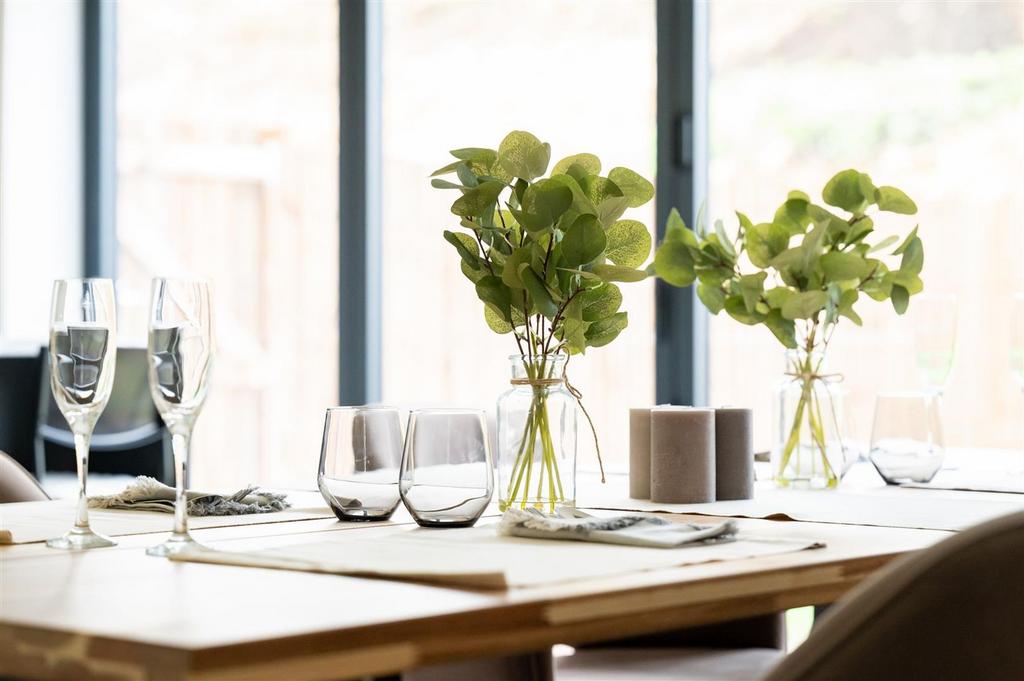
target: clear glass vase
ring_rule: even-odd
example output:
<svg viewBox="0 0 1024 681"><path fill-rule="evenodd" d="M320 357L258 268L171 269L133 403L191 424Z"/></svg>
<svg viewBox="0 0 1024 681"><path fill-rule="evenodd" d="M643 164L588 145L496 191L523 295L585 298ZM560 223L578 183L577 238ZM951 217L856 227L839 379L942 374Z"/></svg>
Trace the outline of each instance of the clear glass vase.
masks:
<svg viewBox="0 0 1024 681"><path fill-rule="evenodd" d="M503 511L511 507L538 509L546 513L554 513L560 508L574 508L577 447L577 402L566 386L564 375L566 355L511 356L512 388L500 396L497 403L498 473L499 507Z"/></svg>
<svg viewBox="0 0 1024 681"><path fill-rule="evenodd" d="M806 489L832 489L838 486L849 465L848 453L843 441L841 376L823 373L824 353L800 349L786 351L786 375L777 388L775 416L775 436L771 459L773 478L778 486Z"/></svg>

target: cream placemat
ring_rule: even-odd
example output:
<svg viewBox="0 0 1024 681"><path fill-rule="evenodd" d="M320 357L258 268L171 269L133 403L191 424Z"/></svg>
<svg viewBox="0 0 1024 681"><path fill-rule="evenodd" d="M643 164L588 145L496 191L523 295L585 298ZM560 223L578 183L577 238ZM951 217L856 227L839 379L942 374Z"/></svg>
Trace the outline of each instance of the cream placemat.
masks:
<svg viewBox="0 0 1024 681"><path fill-rule="evenodd" d="M62 535L70 529L74 520L74 500L62 500L12 503L0 505L0 544L19 544L39 542ZM314 492L288 493L294 507L283 511L251 515L194 517L189 519L189 528L202 529L330 518L335 516L326 505L318 504L319 494ZM171 532L174 514L157 512L105 509L89 509L90 524L95 531L113 537L140 534Z"/></svg>
<svg viewBox="0 0 1024 681"><path fill-rule="evenodd" d="M173 560L374 577L485 589L502 589L533 586L700 563L741 559L799 551L823 545L812 541L788 539L784 537L739 536L738 541L671 549L649 548L501 536L496 533L495 521L489 520L473 528L436 530L404 526L373 532L336 532L312 542L239 552L217 550L178 554Z"/></svg>
<svg viewBox="0 0 1024 681"><path fill-rule="evenodd" d="M837 490L817 491L778 489L769 481L756 483L754 499L696 504L668 504L628 498L628 476L610 475L604 486L591 476L580 476L578 488L578 506L582 508L650 512L664 512L709 515L713 516L792 520L842 524L958 531L989 519L1024 509L1024 496L992 493L914 489L904 487L847 485L845 480Z"/></svg>
<svg viewBox="0 0 1024 681"><path fill-rule="evenodd" d="M1002 473L990 471L940 470L929 483L906 483L901 486L905 488L921 489L990 492L1009 494L1024 494L1024 474L1018 473Z"/></svg>

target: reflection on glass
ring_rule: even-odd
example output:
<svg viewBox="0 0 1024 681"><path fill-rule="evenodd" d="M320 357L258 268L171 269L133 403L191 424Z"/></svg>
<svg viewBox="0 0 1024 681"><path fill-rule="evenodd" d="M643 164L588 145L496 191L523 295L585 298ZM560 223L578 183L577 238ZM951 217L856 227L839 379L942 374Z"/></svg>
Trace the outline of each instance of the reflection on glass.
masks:
<svg viewBox="0 0 1024 681"><path fill-rule="evenodd" d="M327 410L317 481L322 496L340 520L366 521L388 519L399 503L398 479L403 444L400 411L389 407L335 407Z"/></svg>
<svg viewBox="0 0 1024 681"><path fill-rule="evenodd" d="M176 488L175 517L172 534L164 543L146 550L149 555L164 556L198 545L188 532L186 494L190 445L194 425L206 399L213 352L210 293L208 285L202 281L179 279L153 279L148 346L150 394L170 434L174 460Z"/></svg>
<svg viewBox="0 0 1024 681"><path fill-rule="evenodd" d="M869 458L888 485L906 482L929 482L938 471L944 459L945 449L939 413L940 396L936 393L891 393L877 395Z"/></svg>
<svg viewBox="0 0 1024 681"><path fill-rule="evenodd" d="M116 351L116 309L113 284L109 279L58 280L54 284L51 308L49 354L50 382L55 399L73 434L76 454L79 487L75 526L65 535L47 541L47 547L76 550L116 545L114 541L92 531L89 524L86 486L88 471L90 441L94 427L110 397L115 369Z"/></svg>
<svg viewBox="0 0 1024 681"><path fill-rule="evenodd" d="M913 329L915 361L920 376L926 389L934 392L943 393L954 363L957 336L958 302L955 295L935 295L925 293L915 299L911 305L908 322Z"/></svg>
<svg viewBox="0 0 1024 681"><path fill-rule="evenodd" d="M493 465L488 441L485 414L482 410L424 409L412 412L409 419L402 460L400 490L403 502L418 524L427 527L464 527L473 525L484 511L493 493Z"/></svg>

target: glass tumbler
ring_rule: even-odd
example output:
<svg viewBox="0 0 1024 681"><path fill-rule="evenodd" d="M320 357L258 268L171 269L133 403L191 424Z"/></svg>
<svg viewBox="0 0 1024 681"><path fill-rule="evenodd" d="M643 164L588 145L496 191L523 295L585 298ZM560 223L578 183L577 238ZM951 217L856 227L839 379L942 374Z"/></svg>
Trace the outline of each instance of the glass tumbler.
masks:
<svg viewBox="0 0 1024 681"><path fill-rule="evenodd" d="M392 407L359 406L355 407L335 407L327 410L317 480L319 491L340 521L368 521L389 519L399 503L398 478L403 445L400 411Z"/></svg>
<svg viewBox="0 0 1024 681"><path fill-rule="evenodd" d="M471 527L483 513L493 493L494 474L484 411L468 409L421 409L410 413L401 466L400 491L403 502L418 524L425 527Z"/></svg>
<svg viewBox="0 0 1024 681"><path fill-rule="evenodd" d="M898 484L906 482L929 482L942 466L945 450L940 417L940 397L936 392L921 393L886 393L877 395L871 438L870 460L887 484Z"/></svg>

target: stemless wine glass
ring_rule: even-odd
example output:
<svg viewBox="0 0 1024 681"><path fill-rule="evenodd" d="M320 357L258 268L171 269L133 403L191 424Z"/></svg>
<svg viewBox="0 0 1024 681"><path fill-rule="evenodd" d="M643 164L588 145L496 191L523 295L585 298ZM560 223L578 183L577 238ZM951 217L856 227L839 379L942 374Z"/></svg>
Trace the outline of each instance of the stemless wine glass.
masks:
<svg viewBox="0 0 1024 681"><path fill-rule="evenodd" d="M106 406L112 389L116 358L116 308L113 283L110 279L71 279L55 281L52 296L49 347L50 382L55 399L73 434L76 453L79 488L75 525L66 535L46 541L48 547L73 550L112 546L117 542L90 530L86 486L88 470L90 440L95 424Z"/></svg>
<svg viewBox="0 0 1024 681"><path fill-rule="evenodd" d="M482 410L462 409L421 409L410 413L401 466L400 491L403 502L418 524L425 527L471 527L484 511L492 495L494 484L493 464L487 436L486 417Z"/></svg>
<svg viewBox="0 0 1024 681"><path fill-rule="evenodd" d="M186 488L190 442L194 424L206 398L213 353L210 294L207 283L199 280L169 279L153 279L148 344L150 392L161 416L171 435L176 485L175 517L173 531L169 539L162 544L148 549L149 555L164 556L189 548L201 547L188 533Z"/></svg>
<svg viewBox="0 0 1024 681"><path fill-rule="evenodd" d="M939 414L940 396L936 393L923 392L919 393L885 393L877 395L869 458L888 485L905 482L929 482L941 467L944 457L944 442Z"/></svg>
<svg viewBox="0 0 1024 681"><path fill-rule="evenodd" d="M361 406L357 407L335 407L327 410L317 480L320 492L339 520L366 521L387 519L392 515L399 501L398 478L403 445L400 413L397 408Z"/></svg>
<svg viewBox="0 0 1024 681"><path fill-rule="evenodd" d="M909 313L914 335L914 346L916 366L927 390L939 393L943 393L952 370L955 356L958 316L958 298L954 295L931 294L925 293L914 300Z"/></svg>

